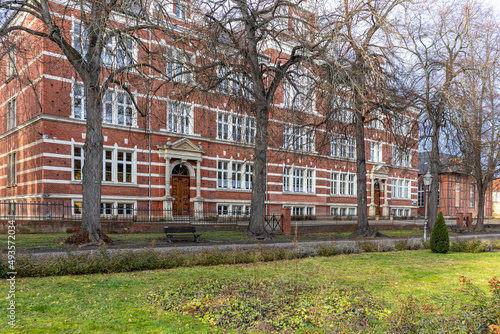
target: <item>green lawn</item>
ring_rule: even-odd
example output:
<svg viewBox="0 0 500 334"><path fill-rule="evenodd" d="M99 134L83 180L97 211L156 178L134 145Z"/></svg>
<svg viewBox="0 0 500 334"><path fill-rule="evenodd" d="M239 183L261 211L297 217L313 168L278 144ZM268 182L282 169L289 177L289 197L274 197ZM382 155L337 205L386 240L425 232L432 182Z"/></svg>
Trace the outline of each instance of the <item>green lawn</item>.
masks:
<svg viewBox="0 0 500 334"><path fill-rule="evenodd" d="M245 265L181 268L176 269L115 274L106 274L37 278L18 278L17 283L17 329L12 331L4 320L0 328L1 332L44 333L109 333L126 331L140 333L222 333L224 328L214 328L189 315L181 314L167 314L156 305L148 301L147 297L152 291L183 282L195 281L204 278L215 278L219 279L253 277L257 279L287 277L313 284L325 279L332 279L345 286L362 285L375 296L383 299L389 308L396 303L398 297L411 295L418 298L432 298L434 303L447 302L447 296L457 295L459 276L463 275L470 279L482 289L487 291L487 282L494 276L500 276L500 252L473 254L466 253L434 254L427 250L384 253L366 253L325 258L316 258ZM6 320L7 299L2 298L0 315ZM7 283L4 279L1 283L2 292L8 290Z"/></svg>
<svg viewBox="0 0 500 334"><path fill-rule="evenodd" d="M70 234L64 233L56 233L52 234L16 234L16 246L18 249L27 248L60 248L62 242L70 236ZM164 233L144 233L142 234L109 234L109 237L114 241L116 245L152 245L153 239L156 246L161 246L167 244ZM230 243L233 242L244 242L249 241L242 232L232 231L208 231L202 233L201 239L210 242ZM297 238L301 241L346 239L352 232L329 232L327 233L315 233L299 234ZM380 232L391 237L416 237L422 235L422 231L416 230L389 230ZM0 237L0 249L7 249L7 235L3 233ZM290 236L276 235L276 241L293 241L294 235Z"/></svg>

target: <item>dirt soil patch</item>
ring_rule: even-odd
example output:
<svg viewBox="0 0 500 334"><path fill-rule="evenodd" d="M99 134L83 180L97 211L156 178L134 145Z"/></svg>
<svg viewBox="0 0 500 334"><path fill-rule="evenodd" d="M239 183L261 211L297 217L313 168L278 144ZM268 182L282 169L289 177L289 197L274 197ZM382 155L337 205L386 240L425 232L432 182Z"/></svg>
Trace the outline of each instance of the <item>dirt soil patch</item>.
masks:
<svg viewBox="0 0 500 334"><path fill-rule="evenodd" d="M88 244L92 241L89 238L88 231L86 230L82 230L72 235L64 241L64 243L72 245L79 245ZM103 233L98 228L97 232L99 236L104 243L108 245L112 245L114 243L113 240Z"/></svg>

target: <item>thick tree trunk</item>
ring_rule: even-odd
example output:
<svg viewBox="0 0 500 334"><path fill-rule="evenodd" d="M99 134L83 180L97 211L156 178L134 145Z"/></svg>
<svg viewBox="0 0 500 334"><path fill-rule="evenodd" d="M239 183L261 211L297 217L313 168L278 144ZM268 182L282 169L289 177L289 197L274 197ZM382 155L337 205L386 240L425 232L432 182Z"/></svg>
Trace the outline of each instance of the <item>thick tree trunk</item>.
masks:
<svg viewBox="0 0 500 334"><path fill-rule="evenodd" d="M477 183L478 201L477 222L475 227L473 228L477 231L483 231L484 229L485 206L486 187L482 184L479 182Z"/></svg>
<svg viewBox="0 0 500 334"><path fill-rule="evenodd" d="M357 229L352 233L361 236L371 236L376 234L377 232L370 228L368 223L367 200L367 189L366 185L367 181L366 172L365 138L364 129L364 117L359 113L355 113L355 130L357 169L357 214L358 218L357 225L358 223Z"/></svg>
<svg viewBox="0 0 500 334"><path fill-rule="evenodd" d="M429 159L430 165L430 172L432 176L432 180L429 191L428 210L428 225L429 231L432 231L437 218L438 203L439 181L439 164L440 160L439 141L439 137L440 133L439 129L435 129L432 137L431 150Z"/></svg>
<svg viewBox="0 0 500 334"><path fill-rule="evenodd" d="M84 229L88 231L91 242L100 243L100 238L96 230L101 229L100 211L101 189L103 154L103 145L101 105L101 99L99 93L100 88L98 84L92 85L85 83L85 89L87 120L86 124L87 126L86 140L84 146L84 160L82 189L83 201L82 224Z"/></svg>
<svg viewBox="0 0 500 334"><path fill-rule="evenodd" d="M269 136L268 130L269 118L269 111L267 107L261 107L256 112L256 132L253 177L252 190L251 205L250 220L248 228L246 232L247 236L254 237L258 236L268 238L271 236L265 231L264 223L265 219L265 200L266 200L268 148Z"/></svg>

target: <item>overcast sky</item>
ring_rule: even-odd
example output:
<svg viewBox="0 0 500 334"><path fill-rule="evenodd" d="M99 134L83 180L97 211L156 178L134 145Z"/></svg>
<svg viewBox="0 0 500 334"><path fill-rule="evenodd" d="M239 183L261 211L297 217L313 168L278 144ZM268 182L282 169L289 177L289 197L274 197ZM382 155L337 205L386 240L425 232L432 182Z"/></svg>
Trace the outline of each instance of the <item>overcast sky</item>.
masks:
<svg viewBox="0 0 500 334"><path fill-rule="evenodd" d="M499 14L500 14L500 0L490 0L490 2L496 9Z"/></svg>

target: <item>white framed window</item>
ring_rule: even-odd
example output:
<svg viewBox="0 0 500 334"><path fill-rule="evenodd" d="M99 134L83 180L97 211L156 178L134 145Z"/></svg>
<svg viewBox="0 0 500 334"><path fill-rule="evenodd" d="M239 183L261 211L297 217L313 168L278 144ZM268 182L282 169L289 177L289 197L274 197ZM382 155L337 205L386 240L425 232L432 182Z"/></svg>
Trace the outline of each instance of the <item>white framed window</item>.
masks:
<svg viewBox="0 0 500 334"><path fill-rule="evenodd" d="M294 168L293 171L293 192L303 192L304 190L304 170L302 169Z"/></svg>
<svg viewBox="0 0 500 334"><path fill-rule="evenodd" d="M103 66L119 68L132 65L137 54L137 48L133 40L129 37L109 36L105 46L101 55L101 63ZM86 60L88 49L88 34L87 29L80 24L75 22L73 22L71 34L72 34L72 45L80 54Z"/></svg>
<svg viewBox="0 0 500 334"><path fill-rule="evenodd" d="M408 209L398 208L394 208L390 210L394 217L410 217L410 215L411 211Z"/></svg>
<svg viewBox="0 0 500 334"><path fill-rule="evenodd" d="M233 115L232 118L232 140L237 142L241 142L243 138L242 134L243 132L243 117L238 115Z"/></svg>
<svg viewBox="0 0 500 334"><path fill-rule="evenodd" d="M183 54L179 51L171 49L167 49L166 55L167 59L166 71L167 77L171 78L173 81L186 84L190 83L192 79L191 72L189 65L191 64L191 60L189 56Z"/></svg>
<svg viewBox="0 0 500 334"><path fill-rule="evenodd" d="M217 212L219 216L226 216L228 215L230 211L229 209L229 205L218 205L217 208Z"/></svg>
<svg viewBox="0 0 500 334"><path fill-rule="evenodd" d="M355 142L354 138L350 137L345 137L338 135L331 135L331 156L341 158L347 158L351 159L355 158L356 154L355 147Z"/></svg>
<svg viewBox="0 0 500 334"><path fill-rule="evenodd" d="M175 14L177 18L184 20L186 19L187 7L185 3L183 1L179 0L175 0L174 5L175 3Z"/></svg>
<svg viewBox="0 0 500 334"><path fill-rule="evenodd" d="M398 179L392 179L392 198L397 199L410 199L411 197L411 182L410 180Z"/></svg>
<svg viewBox="0 0 500 334"><path fill-rule="evenodd" d="M117 182L122 183L133 183L133 177L132 152L117 150Z"/></svg>
<svg viewBox="0 0 500 334"><path fill-rule="evenodd" d="M339 211L337 207L330 207L330 215L333 216L339 216Z"/></svg>
<svg viewBox="0 0 500 334"><path fill-rule="evenodd" d="M132 99L128 94L129 93L109 89L104 95L102 101L102 121L103 123L127 126L136 126L136 111ZM75 83L72 89L72 110L73 118L84 120L86 117L86 100L83 86Z"/></svg>
<svg viewBox="0 0 500 334"><path fill-rule="evenodd" d="M235 189L239 189L243 187L242 176L243 171L242 169L243 165L240 163L232 162L232 188Z"/></svg>
<svg viewBox="0 0 500 334"><path fill-rule="evenodd" d="M83 170L84 156L83 147L74 145L76 146L73 146L73 180L82 180Z"/></svg>
<svg viewBox="0 0 500 334"><path fill-rule="evenodd" d="M103 162L103 179L101 180L111 182L113 181L113 150L109 149L103 149L103 155L104 153ZM83 151L80 147L79 150ZM76 160L76 156L75 154L75 158ZM81 168L82 164L80 164ZM81 171L80 169L80 173L81 175Z"/></svg>
<svg viewBox="0 0 500 334"><path fill-rule="evenodd" d="M236 189L243 189L248 190L252 189L253 173L253 165L248 162L239 161L241 162L234 161L230 161L218 160L217 177L217 188Z"/></svg>
<svg viewBox="0 0 500 334"><path fill-rule="evenodd" d="M288 167L284 167L283 174L283 192L314 193L315 191L315 179L314 170L306 168Z"/></svg>
<svg viewBox="0 0 500 334"><path fill-rule="evenodd" d="M128 94L112 90L110 90L105 93L103 100L103 122L108 123L126 126L133 126L135 119L135 109L133 105L132 100Z"/></svg>
<svg viewBox="0 0 500 334"><path fill-rule="evenodd" d="M336 217L356 216L356 208L350 207L330 207L330 215Z"/></svg>
<svg viewBox="0 0 500 334"><path fill-rule="evenodd" d="M219 112L217 116L217 139L228 140L249 144L255 144L255 118L248 116L244 114L236 114L224 112Z"/></svg>
<svg viewBox="0 0 500 334"><path fill-rule="evenodd" d="M217 176L218 182L218 188L228 188L229 186L229 162L227 161L218 161L218 178Z"/></svg>
<svg viewBox="0 0 500 334"><path fill-rule="evenodd" d="M382 143L378 142L371 142L370 158L372 162L382 162Z"/></svg>
<svg viewBox="0 0 500 334"><path fill-rule="evenodd" d="M136 53L134 43L132 39L128 37L120 37L113 36L108 39L102 54L102 64L108 67L120 68L132 65L134 61L134 57Z"/></svg>
<svg viewBox="0 0 500 334"><path fill-rule="evenodd" d="M292 215L295 216L313 216L314 214L314 207L304 206L293 206L292 209Z"/></svg>
<svg viewBox="0 0 500 334"><path fill-rule="evenodd" d="M16 75L16 60L17 62L16 55L16 50L13 48L9 48L9 49L6 54L6 76L7 80L8 80Z"/></svg>
<svg viewBox="0 0 500 334"><path fill-rule="evenodd" d="M293 207L292 210L292 215L295 216L304 216L304 209L306 208L302 207Z"/></svg>
<svg viewBox="0 0 500 334"><path fill-rule="evenodd" d="M169 102L167 106L167 131L169 132L185 134L193 134L192 105L190 104L174 102Z"/></svg>
<svg viewBox="0 0 500 334"><path fill-rule="evenodd" d="M130 216L134 214L134 208L136 204L135 202L106 201L100 203L100 215L105 216ZM83 210L82 209L82 202L73 200L72 202L73 210L73 215L81 215Z"/></svg>
<svg viewBox="0 0 500 334"><path fill-rule="evenodd" d="M17 154L16 152L12 152L7 154L7 185L8 187L15 186L17 183L17 175L16 158Z"/></svg>
<svg viewBox="0 0 500 334"><path fill-rule="evenodd" d="M307 169L306 172L306 192L308 193L312 193L314 190L313 186L314 178L314 171L311 169Z"/></svg>
<svg viewBox="0 0 500 334"><path fill-rule="evenodd" d="M237 216L246 216L250 215L250 209L251 209L250 205L236 204L232 204L221 203L217 204L217 212L219 216L230 216L228 215Z"/></svg>
<svg viewBox="0 0 500 334"><path fill-rule="evenodd" d="M222 65L218 67L217 72L218 79L221 81L218 87L218 91L224 94L230 93L229 92L229 84L228 73L229 71L227 67Z"/></svg>
<svg viewBox="0 0 500 334"><path fill-rule="evenodd" d="M81 215L82 213L82 202L78 201L73 201L72 205L73 207L73 214L76 215Z"/></svg>
<svg viewBox="0 0 500 334"><path fill-rule="evenodd" d="M86 28L79 24L75 22L73 22L72 31L71 30L72 36L72 44L75 49L79 52L81 56L85 59L88 51L88 34Z"/></svg>
<svg viewBox="0 0 500 334"><path fill-rule="evenodd" d="M74 84L73 87L72 92L72 96L73 104L72 102L73 110L73 117L77 119L86 119L86 113L84 88L83 86ZM104 100L103 98L104 103L108 102L107 101L107 97L105 96ZM107 105L105 103L103 109L105 110L106 106ZM111 114L112 116L112 112L111 110Z"/></svg>
<svg viewBox="0 0 500 334"><path fill-rule="evenodd" d="M456 187L455 192L455 205L456 207L460 207L460 194L461 186L460 184L456 184L455 189Z"/></svg>
<svg viewBox="0 0 500 334"><path fill-rule="evenodd" d="M331 174L331 182L330 191L331 195L353 196L356 195L356 175L351 173L333 172Z"/></svg>
<svg viewBox="0 0 500 334"><path fill-rule="evenodd" d="M299 68L294 71L294 74L289 75L289 77L283 80L283 106L290 109L301 110L307 112L314 112L314 104L315 96L313 79L306 72L306 71Z"/></svg>
<svg viewBox="0 0 500 334"><path fill-rule="evenodd" d="M136 182L136 176L135 151L126 149L121 149L109 147L103 147L103 169L102 180L111 183L126 183L131 184ZM72 174L73 180L78 181L82 180L83 175L84 157L84 151L82 146L78 145L73 145L72 158Z"/></svg>
<svg viewBox="0 0 500 334"><path fill-rule="evenodd" d="M397 147L393 147L392 161L393 165L407 168L411 167L411 154L410 149L408 149Z"/></svg>
<svg viewBox="0 0 500 334"><path fill-rule="evenodd" d="M347 124L352 124L354 119L354 113L349 109L352 109L351 102L345 98L337 96L333 96L331 100L331 104L333 110L329 116L331 120Z"/></svg>
<svg viewBox="0 0 500 334"><path fill-rule="evenodd" d="M16 103L16 98L11 98L11 99L7 101L7 112L6 116L7 120L7 131L12 129L16 127L16 108L17 110Z"/></svg>
<svg viewBox="0 0 500 334"><path fill-rule="evenodd" d="M112 203L105 202L101 202L100 207L100 214L103 215L109 215L109 216L113 215L113 203L111 202Z"/></svg>
<svg viewBox="0 0 500 334"><path fill-rule="evenodd" d="M253 166L254 165L247 163L245 165L245 189L252 189L253 175Z"/></svg>
<svg viewBox="0 0 500 334"><path fill-rule="evenodd" d="M283 148L290 149L295 151L314 152L315 147L314 143L315 139L314 130L310 129L301 128L300 126L290 125L283 125Z"/></svg>
<svg viewBox="0 0 500 334"><path fill-rule="evenodd" d="M290 179L292 167L286 167L284 168L283 179L283 191L288 192L290 191Z"/></svg>
<svg viewBox="0 0 500 334"><path fill-rule="evenodd" d="M218 136L217 134L218 139L228 140L229 138L229 115L226 113L219 113L218 115L217 122Z"/></svg>
<svg viewBox="0 0 500 334"><path fill-rule="evenodd" d="M379 110L375 110L370 113L371 117L371 121L370 124L371 128L378 130L384 130L384 117L383 113Z"/></svg>
<svg viewBox="0 0 500 334"><path fill-rule="evenodd" d="M394 133L398 135L405 136L410 136L411 134L412 126L412 122L411 118L405 115L400 114L396 114L394 115L393 116L393 125Z"/></svg>
<svg viewBox="0 0 500 334"><path fill-rule="evenodd" d="M255 144L255 133L256 129L255 124L255 119L251 117L246 117L245 122L245 142L248 144Z"/></svg>

